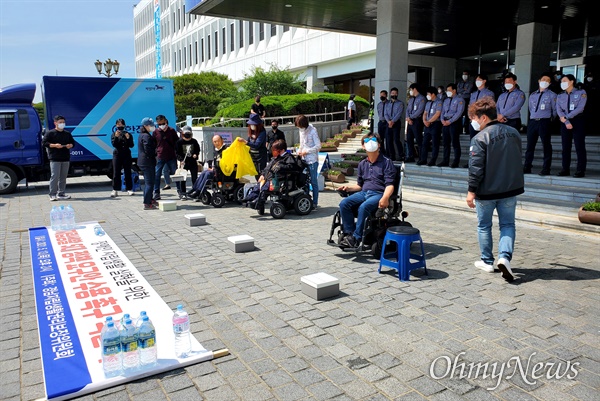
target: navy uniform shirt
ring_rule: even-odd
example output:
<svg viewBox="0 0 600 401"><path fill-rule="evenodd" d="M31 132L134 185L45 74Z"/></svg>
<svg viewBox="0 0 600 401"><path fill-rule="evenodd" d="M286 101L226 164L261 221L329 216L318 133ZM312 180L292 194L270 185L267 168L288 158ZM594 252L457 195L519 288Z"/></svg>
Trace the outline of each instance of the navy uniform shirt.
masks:
<svg viewBox="0 0 600 401"><path fill-rule="evenodd" d="M470 102L471 104L485 97L489 97L493 100L495 100L495 96L493 92L487 88L484 87L483 89L474 91L470 95Z"/></svg>
<svg viewBox="0 0 600 401"><path fill-rule="evenodd" d="M390 101L386 103L385 108L384 114L386 122L392 121L395 123L400 120L404 113L404 104L400 99L395 101Z"/></svg>
<svg viewBox="0 0 600 401"><path fill-rule="evenodd" d="M386 187L394 184L396 169L393 164L392 160L380 153L374 163L371 163L367 157L358 164L357 183L362 189L362 191L369 191L369 190L383 193Z"/></svg>
<svg viewBox="0 0 600 401"><path fill-rule="evenodd" d="M433 121L435 122L440 121L442 108L443 106L443 101L438 97L436 97L436 99L427 102L424 112L424 118L425 120L429 120L434 116L436 112L440 111L440 115L437 120Z"/></svg>
<svg viewBox="0 0 600 401"><path fill-rule="evenodd" d="M406 117L412 119L416 119L421 118L424 110L425 109L426 99L422 94L418 94L418 95L414 97L410 97L406 111Z"/></svg>
<svg viewBox="0 0 600 401"><path fill-rule="evenodd" d="M377 104L377 110L379 121L384 121L385 119L385 114L384 112L386 105L389 101L387 100L385 101L383 101Z"/></svg>
<svg viewBox="0 0 600 401"><path fill-rule="evenodd" d="M475 82L470 79L466 80L468 81L464 81L458 82L457 87L457 95L462 98L465 99L469 99L472 91L473 91L474 83Z"/></svg>
<svg viewBox="0 0 600 401"><path fill-rule="evenodd" d="M455 97L445 99L443 104L442 113L442 120L448 120L452 123L456 122L460 118L461 118L464 111L465 106L465 102L463 98L458 96L453 96Z"/></svg>
<svg viewBox="0 0 600 401"><path fill-rule="evenodd" d="M567 118L567 120L575 117L579 115L583 112L585 105L587 101L587 94L585 90L581 89L576 89L574 88L569 95L566 91L559 94L557 98L557 114L559 117L563 117Z"/></svg>
<svg viewBox="0 0 600 401"><path fill-rule="evenodd" d="M557 96L554 92L549 89L542 91L538 90L530 94L529 100L529 104L530 118L533 119L548 118L555 117L557 114L556 108Z"/></svg>
<svg viewBox="0 0 600 401"><path fill-rule="evenodd" d="M508 119L515 119L520 118L520 111L522 107L525 102L525 96L524 92L517 88L509 92L505 92L500 95L497 102L497 112L503 116Z"/></svg>

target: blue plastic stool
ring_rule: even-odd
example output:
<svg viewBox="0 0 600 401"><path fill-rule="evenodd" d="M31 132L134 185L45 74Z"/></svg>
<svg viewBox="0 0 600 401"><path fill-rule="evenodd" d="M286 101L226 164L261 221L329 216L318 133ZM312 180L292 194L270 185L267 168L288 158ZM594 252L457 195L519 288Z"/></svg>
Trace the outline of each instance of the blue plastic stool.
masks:
<svg viewBox="0 0 600 401"><path fill-rule="evenodd" d="M393 226L387 229L383 244L378 272L380 273L383 266L392 268L398 271L399 280L404 281L410 281L410 271L423 267L427 275L424 247L420 232L417 228L406 226ZM416 241L420 242L421 251L420 255L410 253L411 244ZM395 250L388 249L395 243ZM416 260L416 262L411 262L411 259Z"/></svg>

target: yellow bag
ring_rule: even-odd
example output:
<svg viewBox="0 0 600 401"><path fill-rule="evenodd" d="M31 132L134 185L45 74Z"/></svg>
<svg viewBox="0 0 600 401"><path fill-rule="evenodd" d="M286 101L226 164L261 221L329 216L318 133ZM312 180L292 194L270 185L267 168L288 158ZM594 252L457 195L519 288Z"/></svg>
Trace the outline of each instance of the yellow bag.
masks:
<svg viewBox="0 0 600 401"><path fill-rule="evenodd" d="M249 175L253 176L257 175L257 172L249 152L250 147L238 140L234 140L232 144L228 148L223 151L219 166L224 175L228 176L232 174L235 168L236 170L236 178L239 179L245 175Z"/></svg>

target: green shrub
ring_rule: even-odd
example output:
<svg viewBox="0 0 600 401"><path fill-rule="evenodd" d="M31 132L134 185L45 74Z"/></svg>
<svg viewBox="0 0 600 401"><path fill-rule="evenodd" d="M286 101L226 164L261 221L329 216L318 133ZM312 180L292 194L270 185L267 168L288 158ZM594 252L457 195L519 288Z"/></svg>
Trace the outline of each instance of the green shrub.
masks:
<svg viewBox="0 0 600 401"><path fill-rule="evenodd" d="M585 203L582 207L583 210L586 211L600 212L600 202L597 202L592 201Z"/></svg>
<svg viewBox="0 0 600 401"><path fill-rule="evenodd" d="M351 167L351 165L347 163L341 162L337 162L333 163L334 168L335 167L342 168L347 168Z"/></svg>

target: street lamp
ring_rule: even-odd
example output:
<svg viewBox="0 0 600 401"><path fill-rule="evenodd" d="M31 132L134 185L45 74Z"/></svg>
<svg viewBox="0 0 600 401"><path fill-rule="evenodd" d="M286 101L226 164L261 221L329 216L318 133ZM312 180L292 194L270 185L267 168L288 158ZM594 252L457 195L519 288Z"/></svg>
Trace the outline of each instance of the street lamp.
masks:
<svg viewBox="0 0 600 401"><path fill-rule="evenodd" d="M109 58L103 63L97 59L95 63L94 63L98 73L107 77L118 74L120 63L116 60L113 61ZM103 66L105 71L103 73Z"/></svg>

